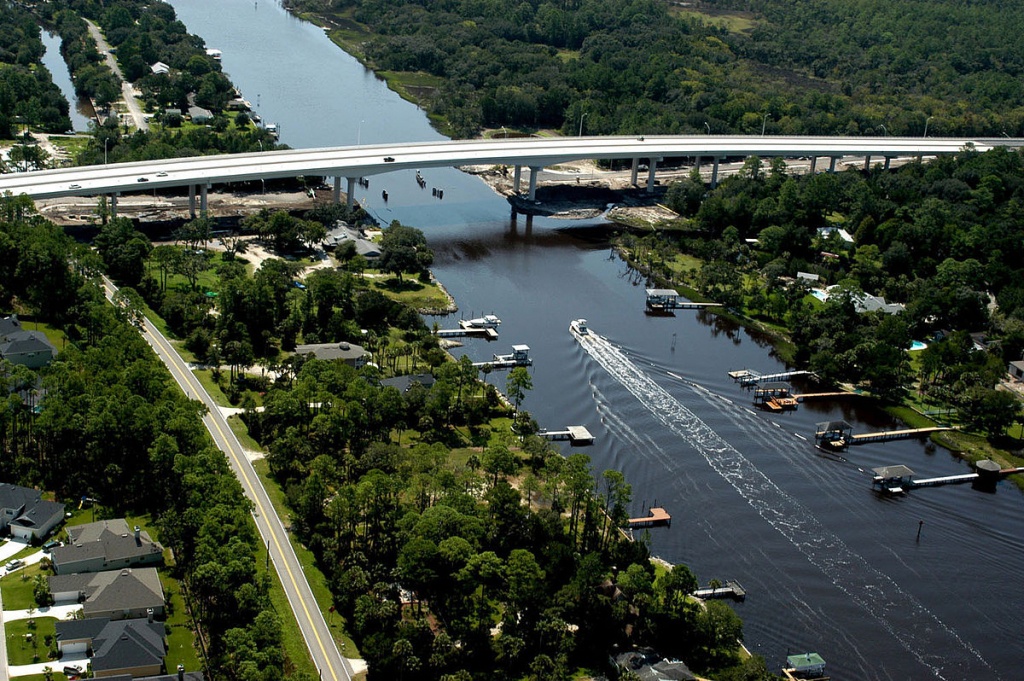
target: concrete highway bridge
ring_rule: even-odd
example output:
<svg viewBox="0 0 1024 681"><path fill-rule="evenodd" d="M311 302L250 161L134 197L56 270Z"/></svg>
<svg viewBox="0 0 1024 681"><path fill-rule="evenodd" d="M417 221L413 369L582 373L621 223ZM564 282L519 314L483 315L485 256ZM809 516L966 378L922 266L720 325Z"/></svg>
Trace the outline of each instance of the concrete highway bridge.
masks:
<svg viewBox="0 0 1024 681"><path fill-rule="evenodd" d="M194 217L198 189L201 213L205 214L207 191L213 184L305 176L334 177L334 201L340 201L342 177L346 179L349 206L357 179L399 170L470 165L500 164L514 166L514 191L521 192L522 167L530 169L527 198L534 200L538 173L547 166L583 159L631 160L633 185L637 184L640 160L647 160L646 190L653 191L657 164L665 158L695 157L698 167L704 158L712 164L711 185L717 184L719 163L723 158L748 157L810 158L812 173L819 158L830 159L829 171L834 171L837 159L847 156L864 157L866 169L873 159L882 159L887 169L892 158L955 154L970 146L982 152L998 146L1020 148L1024 139L991 138L721 136L705 135L675 136L633 136L529 138L447 141L338 147L192 157L7 174L0 176L0 193L24 194L34 199L74 196L109 195L115 216L118 194L176 187L188 187L191 213Z"/></svg>

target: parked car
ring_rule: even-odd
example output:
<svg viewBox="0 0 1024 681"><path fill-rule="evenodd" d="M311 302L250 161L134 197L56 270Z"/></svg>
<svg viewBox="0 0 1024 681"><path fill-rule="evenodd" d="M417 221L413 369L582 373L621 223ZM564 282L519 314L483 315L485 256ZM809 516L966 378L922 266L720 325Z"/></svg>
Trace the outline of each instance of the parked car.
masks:
<svg viewBox="0 0 1024 681"><path fill-rule="evenodd" d="M10 561L5 565L5 569L10 572L23 566L24 565L24 561L20 559L15 559Z"/></svg>
<svg viewBox="0 0 1024 681"><path fill-rule="evenodd" d="M42 550L47 553L48 553L54 548L58 547L62 545L60 541L56 540L49 540L42 545Z"/></svg>

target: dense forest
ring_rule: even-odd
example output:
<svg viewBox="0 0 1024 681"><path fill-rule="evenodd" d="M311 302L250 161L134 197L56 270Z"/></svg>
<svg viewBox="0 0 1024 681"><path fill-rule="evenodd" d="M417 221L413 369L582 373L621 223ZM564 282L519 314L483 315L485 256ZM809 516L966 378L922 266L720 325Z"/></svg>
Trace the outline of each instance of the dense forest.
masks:
<svg viewBox="0 0 1024 681"><path fill-rule="evenodd" d="M588 134L689 133L758 133L764 125L769 134L922 135L927 121L935 135L1024 134L1024 92L1019 77L1023 61L1018 37L1024 22L1024 8L1006 4L914 1L909 5L869 0L794 3L775 0L725 0L688 4L649 0L601 0L527 1L515 5L487 0L451 0L427 3L417 0L293 0L291 7L327 17L340 28L335 38L382 71L430 73L440 84L424 103L448 122L448 131L458 137L472 136L485 127L553 128L575 134L584 115Z"/></svg>
<svg viewBox="0 0 1024 681"><path fill-rule="evenodd" d="M55 491L58 499L68 500L86 497L102 500L103 510L114 517L125 514L150 515L159 531L159 540L174 551L173 575L182 585L205 648L210 671L219 678L271 680L285 678L284 660L280 645L280 619L268 600L269 577L254 557L261 547L249 513L250 506L223 455L213 445L201 421L203 406L186 398L123 311L105 302L97 278L103 264L88 247L75 243L61 229L35 215L31 201L22 198L0 198L0 311L44 322L63 333L57 360L38 372L0 361L0 480Z"/></svg>
<svg viewBox="0 0 1024 681"><path fill-rule="evenodd" d="M23 126L56 133L65 132L71 128L68 103L52 80L50 72L40 63L45 50L41 38L41 31L35 17L24 9L12 3L2 3L0 7L0 26L4 27L0 34L0 139L9 139L21 132Z"/></svg>

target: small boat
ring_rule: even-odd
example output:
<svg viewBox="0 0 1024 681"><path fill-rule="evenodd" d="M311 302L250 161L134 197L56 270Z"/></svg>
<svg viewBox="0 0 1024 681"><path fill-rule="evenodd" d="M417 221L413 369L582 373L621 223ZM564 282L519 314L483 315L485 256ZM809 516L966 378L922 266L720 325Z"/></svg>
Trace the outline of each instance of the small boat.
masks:
<svg viewBox="0 0 1024 681"><path fill-rule="evenodd" d="M501 324L501 320L497 316L493 315L486 315L480 318L476 318L467 320L460 320L460 324L462 328L471 329L496 328Z"/></svg>
<svg viewBox="0 0 1024 681"><path fill-rule="evenodd" d="M589 335L586 319L578 319L572 320L569 325L569 329L572 334L578 338Z"/></svg>

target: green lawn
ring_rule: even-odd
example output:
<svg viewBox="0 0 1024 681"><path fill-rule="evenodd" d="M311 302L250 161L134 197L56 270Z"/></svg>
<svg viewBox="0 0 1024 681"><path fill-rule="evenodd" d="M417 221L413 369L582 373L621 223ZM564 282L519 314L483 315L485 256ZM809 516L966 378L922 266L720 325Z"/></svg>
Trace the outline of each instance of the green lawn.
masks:
<svg viewBox="0 0 1024 681"><path fill-rule="evenodd" d="M227 418L228 423L232 430L235 434L243 448L250 450L259 452L264 451L263 447L250 436L246 426L239 415L232 415Z"/></svg>
<svg viewBox="0 0 1024 681"><path fill-rule="evenodd" d="M400 280L396 277L385 279L372 279L372 286L389 298L406 304L417 309L432 308L445 308L448 304L448 299L436 284L425 284L413 278L404 278Z"/></svg>
<svg viewBox="0 0 1024 681"><path fill-rule="evenodd" d="M39 564L32 564L0 579L0 592L2 592L3 606L4 610L26 610L36 606L34 595L34 582L36 577L40 575L46 575Z"/></svg>
<svg viewBox="0 0 1024 681"><path fill-rule="evenodd" d="M219 384L214 381L210 370L202 369L192 371L206 390L218 405L228 407L234 406L230 402L222 390Z"/></svg>
<svg viewBox="0 0 1024 681"><path fill-rule="evenodd" d="M48 617L37 617L32 620L18 620L5 622L8 658L8 665L15 666L33 664L48 661L48 650L44 642L47 636L52 638L55 633L56 618ZM34 622L36 626L30 627L29 622ZM28 633L32 635L31 639L27 638Z"/></svg>
<svg viewBox="0 0 1024 681"><path fill-rule="evenodd" d="M167 670L175 670L180 663L187 671L196 671L204 668L200 658L190 620L178 582L169 576L167 569L161 569L161 580L167 599L167 615L166 624L170 631L167 637L167 654L165 662Z"/></svg>

